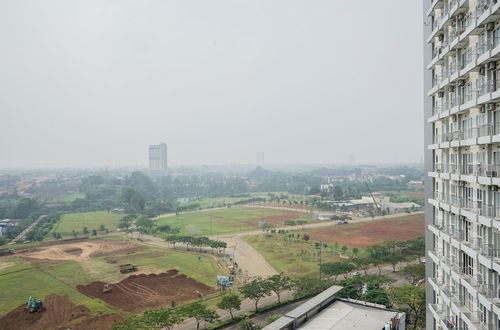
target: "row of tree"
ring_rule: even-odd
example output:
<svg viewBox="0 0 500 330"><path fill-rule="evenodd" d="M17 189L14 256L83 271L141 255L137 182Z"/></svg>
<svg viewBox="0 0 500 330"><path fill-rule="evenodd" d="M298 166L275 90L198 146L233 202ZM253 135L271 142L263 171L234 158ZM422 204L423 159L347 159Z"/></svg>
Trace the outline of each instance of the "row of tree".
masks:
<svg viewBox="0 0 500 330"><path fill-rule="evenodd" d="M208 247L212 249L212 254L215 248L219 254L225 249L226 249L228 244L222 241L212 240L207 237L201 237L178 235L170 235L165 238L166 241L173 245L174 250L177 243L182 243L186 245L188 251L190 246L197 247L201 250L202 247Z"/></svg>

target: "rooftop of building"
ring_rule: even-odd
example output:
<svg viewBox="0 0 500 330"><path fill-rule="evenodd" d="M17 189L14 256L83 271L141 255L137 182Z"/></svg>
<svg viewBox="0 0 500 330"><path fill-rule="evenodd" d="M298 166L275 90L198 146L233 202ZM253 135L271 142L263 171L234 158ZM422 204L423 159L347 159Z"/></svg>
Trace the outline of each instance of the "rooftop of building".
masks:
<svg viewBox="0 0 500 330"><path fill-rule="evenodd" d="M351 299L342 299L335 296L343 287L334 285L294 309L268 325L263 330L301 329L308 330L338 330L349 329L384 330L388 324L390 329L404 329L405 313L400 312L388 309L384 306Z"/></svg>

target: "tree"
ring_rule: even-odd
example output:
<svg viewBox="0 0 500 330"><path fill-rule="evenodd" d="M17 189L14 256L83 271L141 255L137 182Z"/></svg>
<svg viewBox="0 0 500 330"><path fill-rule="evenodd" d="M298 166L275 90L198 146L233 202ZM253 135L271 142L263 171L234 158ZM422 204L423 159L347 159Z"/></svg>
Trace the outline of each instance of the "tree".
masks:
<svg viewBox="0 0 500 330"><path fill-rule="evenodd" d="M83 234L87 235L88 233L89 235L89 231L87 227L83 227Z"/></svg>
<svg viewBox="0 0 500 330"><path fill-rule="evenodd" d="M131 188L125 188L122 192L121 196L121 200L124 202L127 207L129 211L135 212L139 212L143 210L145 205L145 201L141 194Z"/></svg>
<svg viewBox="0 0 500 330"><path fill-rule="evenodd" d="M238 325L238 329L243 330L257 330L262 329L262 327L256 324L249 319L248 318L244 318Z"/></svg>
<svg viewBox="0 0 500 330"><path fill-rule="evenodd" d="M233 311L234 310L240 310L241 306L241 299L238 295L232 294L227 294L229 295L225 295L217 305L218 308L223 309L229 312L232 320L233 318L234 320Z"/></svg>
<svg viewBox="0 0 500 330"><path fill-rule="evenodd" d="M380 287L378 283L370 283L367 285L367 289L365 294L361 296L361 300L367 301L372 303L384 305L384 306L388 307L390 303L389 298L387 294L384 290L384 289Z"/></svg>
<svg viewBox="0 0 500 330"><path fill-rule="evenodd" d="M333 281L329 279L323 279L319 280L315 278L302 277L297 279L293 280L293 289L294 297L298 298L311 296L320 292L328 288L333 285Z"/></svg>
<svg viewBox="0 0 500 330"><path fill-rule="evenodd" d="M367 275L368 270L371 263L369 259L367 258L357 257L355 257L351 259L351 262L355 265L357 269L360 269L364 271L365 275Z"/></svg>
<svg viewBox="0 0 500 330"><path fill-rule="evenodd" d="M131 225L134 218L134 216L129 214L130 215L126 215L120 219L118 224L118 228L122 229L126 230L125 231L129 229Z"/></svg>
<svg viewBox="0 0 500 330"><path fill-rule="evenodd" d="M425 264L419 263L420 264L408 265L402 269L402 272L407 279L414 285L416 285L419 281L424 279L425 277Z"/></svg>
<svg viewBox="0 0 500 330"><path fill-rule="evenodd" d="M342 254L344 254L345 256L347 249L348 251L348 247L344 245L344 246L341 247Z"/></svg>
<svg viewBox="0 0 500 330"><path fill-rule="evenodd" d="M282 273L271 276L271 277L268 278L269 286L271 290L271 291L275 292L278 298L278 303L280 303L280 294L281 292L286 290L290 290L292 286L292 282L291 278L287 276Z"/></svg>
<svg viewBox="0 0 500 330"><path fill-rule="evenodd" d="M146 329L147 328L157 329L162 328L172 329L175 325L183 322L186 317L182 310L178 310L170 308L168 309L161 309L144 312L144 317Z"/></svg>
<svg viewBox="0 0 500 330"><path fill-rule="evenodd" d="M102 223L99 227L99 232L105 232L107 230L105 225L103 224Z"/></svg>
<svg viewBox="0 0 500 330"><path fill-rule="evenodd" d="M219 319L219 315L215 311L208 309L206 305L200 302L195 302L183 308L184 313L187 317L191 317L195 318L197 326L197 330L199 330L200 325L202 321L209 322L207 323L212 323Z"/></svg>
<svg viewBox="0 0 500 330"><path fill-rule="evenodd" d="M321 264L321 269L322 273L332 276L334 276L334 282L338 281L337 280L338 275L345 274L346 279L347 278L346 274L350 272L354 269L354 265L351 264L346 262L335 262L333 263L326 263L322 265Z"/></svg>
<svg viewBox="0 0 500 330"><path fill-rule="evenodd" d="M136 221L136 225L139 229L139 231L142 231L146 233L150 233L155 224L155 222L147 217L146 216L142 216Z"/></svg>
<svg viewBox="0 0 500 330"><path fill-rule="evenodd" d="M352 249L353 255L356 256L358 255L359 251L359 249L355 247L353 248Z"/></svg>
<svg viewBox="0 0 500 330"><path fill-rule="evenodd" d="M387 262L390 263L393 269L393 273L394 271L395 273L397 264L405 259L404 257L396 254L389 254L387 255L382 257L381 259L383 262Z"/></svg>
<svg viewBox="0 0 500 330"><path fill-rule="evenodd" d="M269 284L269 281L258 278L241 286L239 290L242 295L246 298L249 298L254 301L255 307L255 311L258 312L258 303L260 299L271 294L271 288Z"/></svg>
<svg viewBox="0 0 500 330"><path fill-rule="evenodd" d="M304 234L303 236L303 240L307 242L308 240L309 242L310 236L308 234Z"/></svg>
<svg viewBox="0 0 500 330"><path fill-rule="evenodd" d="M74 230L72 232L72 236L76 237L74 238L78 237L78 233Z"/></svg>
<svg viewBox="0 0 500 330"><path fill-rule="evenodd" d="M425 301L425 289L426 288L412 285L407 285L400 287L395 287L388 293L393 303L401 308L407 309L409 322L412 322L412 329L417 329L420 323L422 323L425 319L425 312L426 308Z"/></svg>
<svg viewBox="0 0 500 330"><path fill-rule="evenodd" d="M96 229L92 229L92 235L95 236L97 235L97 230Z"/></svg>

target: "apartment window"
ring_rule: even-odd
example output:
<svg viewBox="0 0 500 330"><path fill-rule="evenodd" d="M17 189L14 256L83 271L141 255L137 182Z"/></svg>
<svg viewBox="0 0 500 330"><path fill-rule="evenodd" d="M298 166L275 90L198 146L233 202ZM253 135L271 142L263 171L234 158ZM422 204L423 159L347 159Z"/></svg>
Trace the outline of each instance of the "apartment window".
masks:
<svg viewBox="0 0 500 330"><path fill-rule="evenodd" d="M466 275L472 276L474 273L474 262L473 258L466 254L462 252L463 269L462 273Z"/></svg>

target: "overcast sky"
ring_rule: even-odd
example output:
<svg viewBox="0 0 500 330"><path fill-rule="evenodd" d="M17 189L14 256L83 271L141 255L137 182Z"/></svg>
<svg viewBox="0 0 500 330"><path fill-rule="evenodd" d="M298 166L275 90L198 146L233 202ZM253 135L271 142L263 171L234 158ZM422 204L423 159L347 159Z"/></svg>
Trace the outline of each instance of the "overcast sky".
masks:
<svg viewBox="0 0 500 330"><path fill-rule="evenodd" d="M256 163L256 151L264 151L266 163L349 163L352 154L356 163L408 162L421 160L423 146L421 1L417 0L301 0L194 1L54 0L33 1L1 0L0 8L0 167L147 165L147 145L166 142L169 149L169 163L173 165L242 163Z"/></svg>

